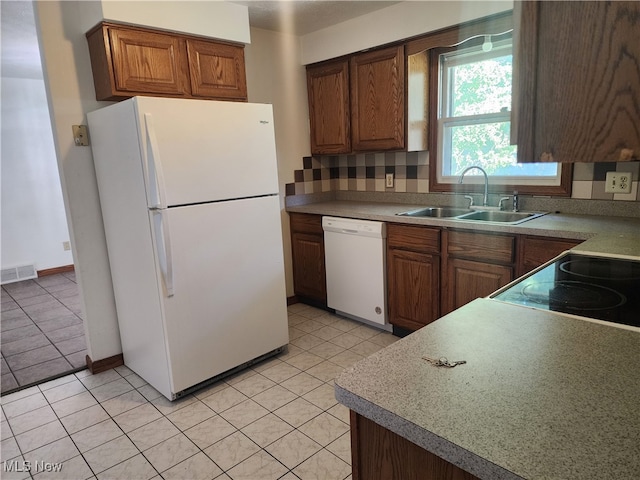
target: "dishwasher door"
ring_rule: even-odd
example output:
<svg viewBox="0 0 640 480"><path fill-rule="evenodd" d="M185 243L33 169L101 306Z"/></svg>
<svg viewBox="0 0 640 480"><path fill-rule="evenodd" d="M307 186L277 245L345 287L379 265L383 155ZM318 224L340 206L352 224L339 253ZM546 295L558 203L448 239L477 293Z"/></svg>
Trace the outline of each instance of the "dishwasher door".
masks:
<svg viewBox="0 0 640 480"><path fill-rule="evenodd" d="M386 232L385 223L379 222L329 217L323 217L323 222L328 306L340 313L353 318L373 323L379 326L387 325L386 286Z"/></svg>

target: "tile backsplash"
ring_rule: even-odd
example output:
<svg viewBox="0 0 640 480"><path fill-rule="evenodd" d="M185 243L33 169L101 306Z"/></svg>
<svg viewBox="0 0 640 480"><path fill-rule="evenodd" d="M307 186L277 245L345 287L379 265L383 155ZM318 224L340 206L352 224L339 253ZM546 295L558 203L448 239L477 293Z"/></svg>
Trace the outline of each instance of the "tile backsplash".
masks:
<svg viewBox="0 0 640 480"><path fill-rule="evenodd" d="M338 191L429 193L429 175L428 152L387 152L366 154L310 157L303 157L303 170L294 170L294 182L286 185L286 196ZM640 193L639 188L640 162L606 163L574 163L572 198L582 199L640 201ZM617 194L605 193L605 179L607 171L616 171L631 172L633 177L631 194ZM385 187L385 177L387 173L394 173L394 187Z"/></svg>

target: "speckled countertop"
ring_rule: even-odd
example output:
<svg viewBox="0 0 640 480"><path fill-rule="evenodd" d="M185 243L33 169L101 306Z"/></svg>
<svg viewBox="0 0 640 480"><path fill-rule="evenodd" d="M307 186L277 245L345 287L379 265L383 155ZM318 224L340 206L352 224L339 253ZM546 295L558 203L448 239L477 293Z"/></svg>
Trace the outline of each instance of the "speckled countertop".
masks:
<svg viewBox="0 0 640 480"><path fill-rule="evenodd" d="M640 368L640 333L489 299L478 299L354 365L336 379L336 397L342 404L454 464L483 479L640 479ZM551 213L517 225L492 224L443 218L414 218L395 215L421 206L411 203L385 203L373 201L332 200L300 205L287 205L287 211L420 225L586 240L575 250L623 257L640 256L640 218L558 213ZM454 368L437 368L421 358L425 355L469 362Z"/></svg>
<svg viewBox="0 0 640 480"><path fill-rule="evenodd" d="M513 225L457 220L452 218L420 218L399 216L395 214L419 208L421 205L410 204L335 200L295 206L287 206L286 210L290 212L308 213L332 216L346 217L389 222L397 222L410 224L469 229L480 231L500 232L585 240L591 238L599 233L640 234L640 218L550 213L519 224Z"/></svg>
<svg viewBox="0 0 640 480"><path fill-rule="evenodd" d="M640 368L640 333L487 299L478 299L354 365L336 379L336 397L342 404L454 464L483 479L640 479ZM422 359L423 355L468 361L454 368L436 367Z"/></svg>

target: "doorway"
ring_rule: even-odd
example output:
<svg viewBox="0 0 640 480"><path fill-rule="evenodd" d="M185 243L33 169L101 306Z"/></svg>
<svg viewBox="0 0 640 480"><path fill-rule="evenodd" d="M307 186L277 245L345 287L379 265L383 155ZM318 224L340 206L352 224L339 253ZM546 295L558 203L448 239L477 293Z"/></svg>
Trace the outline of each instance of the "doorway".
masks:
<svg viewBox="0 0 640 480"><path fill-rule="evenodd" d="M32 2L1 1L2 65L2 172L1 231L2 291L1 338L2 394L76 369L85 363L82 351L86 350L83 321L69 240L69 234L47 102ZM42 274L36 278L31 273L7 279L5 273L28 270L35 273L37 268Z"/></svg>

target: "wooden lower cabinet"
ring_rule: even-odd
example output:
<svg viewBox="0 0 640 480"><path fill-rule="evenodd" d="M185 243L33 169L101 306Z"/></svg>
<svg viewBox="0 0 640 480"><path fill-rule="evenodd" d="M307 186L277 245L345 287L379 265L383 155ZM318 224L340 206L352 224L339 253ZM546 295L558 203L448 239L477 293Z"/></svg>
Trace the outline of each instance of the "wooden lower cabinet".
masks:
<svg viewBox="0 0 640 480"><path fill-rule="evenodd" d="M290 213L292 250L292 255L294 282L294 291L296 295L326 307L326 276L324 246L324 239L322 227L322 217L317 215Z"/></svg>
<svg viewBox="0 0 640 480"><path fill-rule="evenodd" d="M516 237L512 235L497 234L458 230L447 230L443 235L444 253L442 302L441 309L442 316L477 298L486 297L501 287L513 280L516 257Z"/></svg>
<svg viewBox="0 0 640 480"><path fill-rule="evenodd" d="M440 317L440 230L436 228L404 225L389 223L387 227L387 279L389 323L407 330L415 331Z"/></svg>
<svg viewBox="0 0 640 480"><path fill-rule="evenodd" d="M389 307L389 323L410 330L416 330L430 323L439 317L439 294L440 260L438 256L429 254L405 251L396 249L389 249L387 259Z"/></svg>
<svg viewBox="0 0 640 480"><path fill-rule="evenodd" d="M471 474L368 419L352 411L351 412L352 472L353 480L475 480L479 478Z"/></svg>
<svg viewBox="0 0 640 480"><path fill-rule="evenodd" d="M477 298L486 297L508 283L513 279L513 268L507 266L491 264L454 258L448 260L448 284L447 293L445 301L447 306L446 309L447 313L456 309Z"/></svg>

